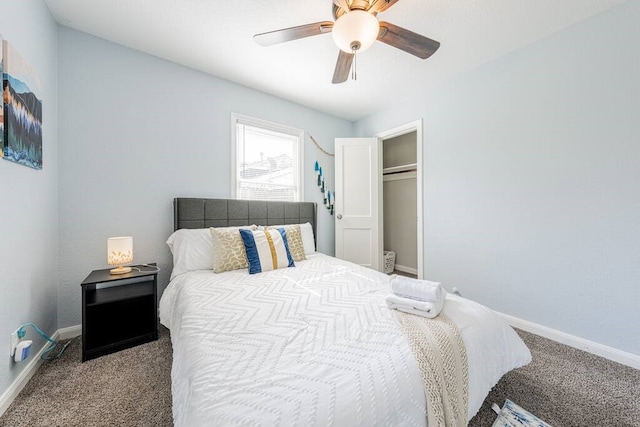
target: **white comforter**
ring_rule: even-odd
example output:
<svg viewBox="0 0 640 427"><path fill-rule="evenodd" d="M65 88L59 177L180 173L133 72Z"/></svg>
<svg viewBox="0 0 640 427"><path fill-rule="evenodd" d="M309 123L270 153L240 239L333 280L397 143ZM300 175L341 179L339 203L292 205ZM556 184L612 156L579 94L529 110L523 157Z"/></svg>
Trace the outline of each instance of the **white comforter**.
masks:
<svg viewBox="0 0 640 427"><path fill-rule="evenodd" d="M385 297L390 293L390 278L384 274L321 254L314 254L297 266L254 275L245 270L216 274L211 271L196 271L179 275L167 286L160 303L161 323L170 328L173 348L172 390L175 426L228 425L253 425L350 426L397 425L420 426L426 424L425 398L417 365L399 327L385 304ZM512 329L484 306L449 294L443 310L459 329L467 350L469 366L469 420L477 412L488 392L503 374L530 361L529 351Z"/></svg>

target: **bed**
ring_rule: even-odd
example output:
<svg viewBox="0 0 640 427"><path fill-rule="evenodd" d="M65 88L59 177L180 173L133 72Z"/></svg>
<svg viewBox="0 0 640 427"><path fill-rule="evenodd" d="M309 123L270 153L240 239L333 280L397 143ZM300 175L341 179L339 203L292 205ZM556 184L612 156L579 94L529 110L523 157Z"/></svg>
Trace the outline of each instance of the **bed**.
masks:
<svg viewBox="0 0 640 427"><path fill-rule="evenodd" d="M169 241L174 258L174 271L160 301L160 320L170 331L173 348L172 389L174 425L179 426L222 425L294 425L315 426L394 425L423 426L427 424L425 392L416 360L392 310L387 309L384 298L390 293L390 276L319 253L305 241L306 259L295 262L295 267L250 274L246 268L217 273L210 268L211 242L207 237L208 227L302 224L316 236L316 208L314 203L261 202L220 199L174 199L175 231ZM449 294L442 311L456 326L464 344L468 361L468 399L467 422L477 413L489 391L506 372L529 363L531 355L516 333L502 319L480 304ZM176 241L175 234L188 234L190 242Z"/></svg>

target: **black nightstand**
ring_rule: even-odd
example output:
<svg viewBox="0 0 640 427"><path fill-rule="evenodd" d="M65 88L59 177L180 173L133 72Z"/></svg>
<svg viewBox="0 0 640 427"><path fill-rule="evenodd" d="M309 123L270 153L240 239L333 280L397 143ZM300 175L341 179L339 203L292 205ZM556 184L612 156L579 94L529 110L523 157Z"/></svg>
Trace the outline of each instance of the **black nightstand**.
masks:
<svg viewBox="0 0 640 427"><path fill-rule="evenodd" d="M136 266L129 274L111 275L108 269L92 271L81 284L82 292L82 362L88 360L158 339L157 275L155 264L149 264L154 267Z"/></svg>

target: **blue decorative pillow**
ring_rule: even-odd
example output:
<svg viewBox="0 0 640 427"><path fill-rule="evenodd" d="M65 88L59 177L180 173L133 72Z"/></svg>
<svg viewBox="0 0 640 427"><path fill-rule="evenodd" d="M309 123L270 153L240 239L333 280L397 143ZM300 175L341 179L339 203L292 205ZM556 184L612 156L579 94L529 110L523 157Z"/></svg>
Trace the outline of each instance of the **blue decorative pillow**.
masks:
<svg viewBox="0 0 640 427"><path fill-rule="evenodd" d="M263 230L239 230L244 244L249 268L249 273L252 274L288 267L295 267L294 262L289 249L286 234L283 228Z"/></svg>

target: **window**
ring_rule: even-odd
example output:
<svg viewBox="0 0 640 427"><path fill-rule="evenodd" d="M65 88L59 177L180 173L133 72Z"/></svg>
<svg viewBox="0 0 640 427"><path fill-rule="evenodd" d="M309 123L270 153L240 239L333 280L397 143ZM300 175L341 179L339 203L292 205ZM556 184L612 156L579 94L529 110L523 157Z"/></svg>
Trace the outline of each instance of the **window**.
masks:
<svg viewBox="0 0 640 427"><path fill-rule="evenodd" d="M303 194L302 163L303 153L304 131L274 123L232 113L232 163L231 196L240 199L290 201L303 201Z"/></svg>

